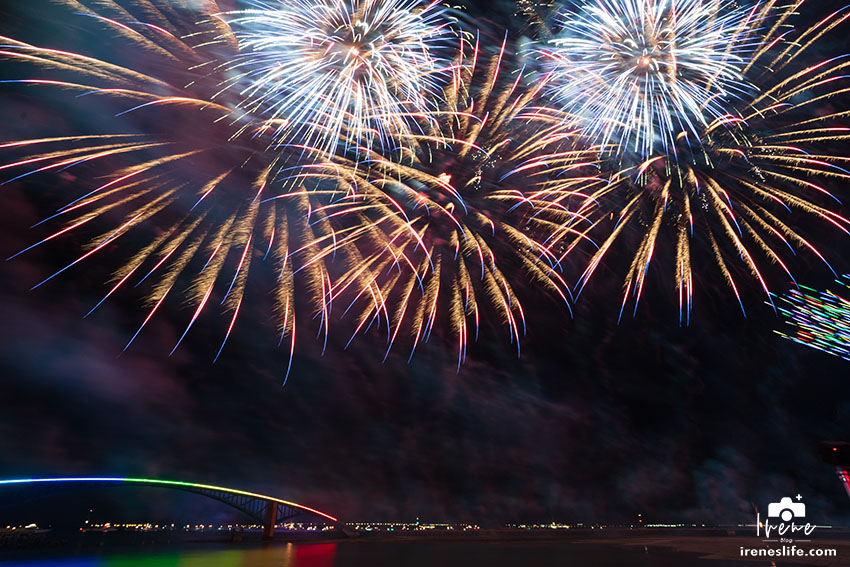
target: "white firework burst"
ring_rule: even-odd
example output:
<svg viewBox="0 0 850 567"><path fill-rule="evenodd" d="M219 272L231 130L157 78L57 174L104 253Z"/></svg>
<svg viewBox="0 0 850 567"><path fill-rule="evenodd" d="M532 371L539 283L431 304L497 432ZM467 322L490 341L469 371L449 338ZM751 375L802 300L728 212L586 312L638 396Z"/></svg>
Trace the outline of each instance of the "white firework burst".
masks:
<svg viewBox="0 0 850 567"><path fill-rule="evenodd" d="M393 149L400 145L408 147L419 122L435 110L450 63L449 41L454 35L444 9L435 1L411 0L249 0L250 8L221 15L231 28L242 53L228 65L232 74L230 81L239 87L244 98L243 111L263 117L279 141L310 146L331 153L359 147Z"/></svg>
<svg viewBox="0 0 850 567"><path fill-rule="evenodd" d="M561 14L559 34L540 50L549 77L548 94L555 106L579 126L587 137L604 148L634 152L644 159L657 150L674 151L676 137L686 135L699 139L702 130L713 121L728 114L728 104L751 89L744 77L747 58L760 43L757 37L759 5L744 9L727 0L589 0Z"/></svg>

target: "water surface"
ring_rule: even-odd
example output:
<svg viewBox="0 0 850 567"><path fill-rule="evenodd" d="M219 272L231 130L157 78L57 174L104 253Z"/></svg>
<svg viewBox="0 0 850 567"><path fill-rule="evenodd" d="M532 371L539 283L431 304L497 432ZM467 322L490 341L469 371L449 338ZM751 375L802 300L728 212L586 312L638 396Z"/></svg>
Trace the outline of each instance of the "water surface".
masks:
<svg viewBox="0 0 850 567"><path fill-rule="evenodd" d="M753 564L740 561L716 561L700 560L693 555L658 549L597 544L552 543L434 542L360 542L293 544L279 543L238 547L208 544L172 551L155 551L99 555L87 551L78 556L69 555L35 559L5 559L0 553L0 567L362 567L616 567L739 567Z"/></svg>

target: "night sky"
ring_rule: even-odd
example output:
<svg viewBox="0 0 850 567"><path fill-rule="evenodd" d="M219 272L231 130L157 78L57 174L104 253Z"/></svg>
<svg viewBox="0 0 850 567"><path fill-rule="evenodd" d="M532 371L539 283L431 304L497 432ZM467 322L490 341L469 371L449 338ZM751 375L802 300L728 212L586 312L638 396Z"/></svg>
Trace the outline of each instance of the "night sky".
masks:
<svg viewBox="0 0 850 567"><path fill-rule="evenodd" d="M143 317L141 293L125 292L82 319L108 288L109 257L73 269L34 291L29 288L68 263L83 243L68 237L0 265L0 477L67 476L127 476L180 479L263 492L316 507L348 520L392 520L475 521L489 526L518 521L630 521L640 512L649 521L750 522L754 507L800 492L817 522L850 522L850 504L832 468L821 462L816 448L821 440L850 440L850 363L781 339L772 331L781 323L754 283L744 291L746 317L708 265L698 286L691 327L680 328L675 293L667 284L672 269L660 262L652 268L651 286L635 317L618 322L623 265L603 270L570 313L566 308L542 296L525 304L530 327L519 359L501 328L484 333L459 373L450 341L438 335L409 362L401 349L383 361L385 343L359 340L346 350L347 334L332 334L324 354L314 328L301 335L288 382L283 386L289 352L279 347L263 291L249 301L223 356L212 364L228 320L204 316L175 354L168 355L192 313L178 304L165 308L127 352L121 352ZM44 235L32 226L56 208L63 182L44 176L6 185L0 189L0 258L10 257ZM0 92L2 141L26 137L47 125L70 129L75 121L18 90ZM41 23L32 19L44 8L8 8L0 10L0 33L61 46L65 40L45 7ZM847 237L825 229L819 242L838 271L850 272ZM800 284L827 287L833 276L823 265L802 256L794 268ZM167 497L158 497L124 512L137 518L174 514ZM512 23L509 2L487 12L495 23ZM0 522L17 520L21 508L0 506ZM783 292L787 282L774 277L773 290Z"/></svg>

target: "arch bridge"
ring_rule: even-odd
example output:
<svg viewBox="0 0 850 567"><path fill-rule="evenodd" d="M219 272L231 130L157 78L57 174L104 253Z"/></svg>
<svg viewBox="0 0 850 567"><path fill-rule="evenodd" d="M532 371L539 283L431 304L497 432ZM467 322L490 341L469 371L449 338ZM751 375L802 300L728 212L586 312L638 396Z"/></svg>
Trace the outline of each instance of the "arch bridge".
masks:
<svg viewBox="0 0 850 567"><path fill-rule="evenodd" d="M315 518L319 521L335 525L339 523L337 518L313 508L292 502L265 495L223 487L180 481L138 478L98 477L69 477L65 478L47 478L0 480L0 487L6 485L69 484L103 485L137 485L168 488L201 495L218 501L237 509L264 526L264 538L272 538L277 524L296 517L304 515Z"/></svg>

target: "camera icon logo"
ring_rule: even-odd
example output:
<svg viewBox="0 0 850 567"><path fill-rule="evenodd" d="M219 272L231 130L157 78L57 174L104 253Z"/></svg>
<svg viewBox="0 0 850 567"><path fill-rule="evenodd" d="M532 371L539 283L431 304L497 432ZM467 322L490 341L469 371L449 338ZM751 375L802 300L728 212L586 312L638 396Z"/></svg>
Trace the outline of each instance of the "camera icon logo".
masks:
<svg viewBox="0 0 850 567"><path fill-rule="evenodd" d="M792 519L805 517L806 513L805 503L799 502L794 503L790 497L784 497L778 502L768 504L768 517L779 517L783 522L790 522Z"/></svg>

